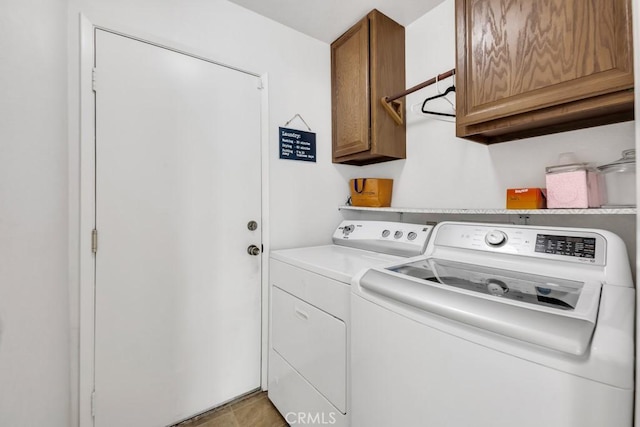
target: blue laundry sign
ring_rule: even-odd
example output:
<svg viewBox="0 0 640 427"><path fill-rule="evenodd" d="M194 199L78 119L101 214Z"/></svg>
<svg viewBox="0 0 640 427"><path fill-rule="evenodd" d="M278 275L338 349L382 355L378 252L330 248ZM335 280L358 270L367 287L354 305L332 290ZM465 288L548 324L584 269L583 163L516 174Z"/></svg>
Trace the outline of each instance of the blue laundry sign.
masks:
<svg viewBox="0 0 640 427"><path fill-rule="evenodd" d="M316 133L280 127L279 130L279 158L282 159L316 162Z"/></svg>

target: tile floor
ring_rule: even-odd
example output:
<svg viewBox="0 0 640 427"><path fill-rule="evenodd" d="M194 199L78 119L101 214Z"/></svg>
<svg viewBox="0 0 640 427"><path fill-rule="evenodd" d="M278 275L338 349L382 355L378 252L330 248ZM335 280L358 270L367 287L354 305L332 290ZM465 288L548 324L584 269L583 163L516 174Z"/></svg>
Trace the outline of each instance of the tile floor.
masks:
<svg viewBox="0 0 640 427"><path fill-rule="evenodd" d="M284 427L288 426L285 420L279 413L267 397L267 392L256 392L203 414L195 418L176 425L176 427Z"/></svg>

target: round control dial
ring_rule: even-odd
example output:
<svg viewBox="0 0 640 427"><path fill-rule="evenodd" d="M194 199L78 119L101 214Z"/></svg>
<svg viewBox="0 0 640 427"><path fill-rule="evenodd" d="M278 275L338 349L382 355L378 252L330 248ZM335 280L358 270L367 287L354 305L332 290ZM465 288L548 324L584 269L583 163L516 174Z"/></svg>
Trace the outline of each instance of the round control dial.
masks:
<svg viewBox="0 0 640 427"><path fill-rule="evenodd" d="M398 230L394 233L394 237L395 239L399 239L403 236L403 232Z"/></svg>
<svg viewBox="0 0 640 427"><path fill-rule="evenodd" d="M389 236L390 234L390 230L385 229L382 233L382 237L386 237L385 238Z"/></svg>
<svg viewBox="0 0 640 427"><path fill-rule="evenodd" d="M415 232L409 232L407 236L408 240L412 241L416 239L417 237L417 233Z"/></svg>
<svg viewBox="0 0 640 427"><path fill-rule="evenodd" d="M496 247L503 245L507 242L507 235L503 232L499 230L493 230L486 234L485 241L488 245Z"/></svg>

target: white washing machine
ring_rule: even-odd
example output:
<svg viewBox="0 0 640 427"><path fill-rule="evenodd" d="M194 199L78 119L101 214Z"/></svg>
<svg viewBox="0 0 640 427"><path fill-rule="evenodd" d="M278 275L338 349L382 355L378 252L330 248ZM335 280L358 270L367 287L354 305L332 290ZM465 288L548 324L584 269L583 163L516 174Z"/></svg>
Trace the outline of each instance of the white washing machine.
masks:
<svg viewBox="0 0 640 427"><path fill-rule="evenodd" d="M614 234L601 230L462 223L449 222L436 225L424 256L359 273L354 279L351 312L351 417L353 427L395 426L480 427L631 427L633 422L635 292L624 243Z"/></svg>
<svg viewBox="0 0 640 427"><path fill-rule="evenodd" d="M424 252L432 226L391 222L367 221L343 221L333 235L333 245L320 246L272 251L270 263L271 306L268 396L290 425L324 425L349 426L348 364L350 283L355 274L372 266L397 262Z"/></svg>

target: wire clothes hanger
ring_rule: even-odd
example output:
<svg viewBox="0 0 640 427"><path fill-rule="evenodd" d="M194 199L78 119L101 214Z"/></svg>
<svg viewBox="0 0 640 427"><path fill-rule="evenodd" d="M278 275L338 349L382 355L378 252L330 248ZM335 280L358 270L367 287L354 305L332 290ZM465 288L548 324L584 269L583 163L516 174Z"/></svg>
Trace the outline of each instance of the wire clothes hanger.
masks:
<svg viewBox="0 0 640 427"><path fill-rule="evenodd" d="M455 92L455 85L452 85L445 90L444 92L440 93L438 86L438 76L436 76L436 87L439 93L431 97L426 98L423 103L421 110L423 113L449 117L456 117L456 114L446 113L441 112L429 111L425 110L425 107L428 102L436 99L443 98L450 104L455 112L455 108L453 103L445 96L452 92Z"/></svg>
<svg viewBox="0 0 640 427"><path fill-rule="evenodd" d="M383 96L380 100L384 108L396 123L398 125L402 126L404 123L404 108L403 103L399 99L435 83L438 81L455 75L455 68L427 80L401 92L390 96ZM413 106L412 104L411 111L413 111ZM419 106L419 103L414 106Z"/></svg>

